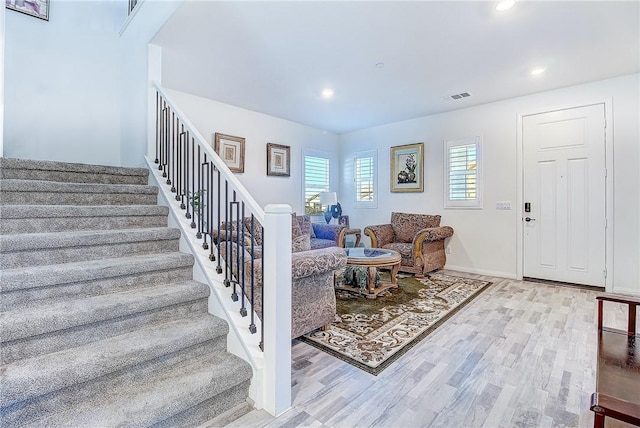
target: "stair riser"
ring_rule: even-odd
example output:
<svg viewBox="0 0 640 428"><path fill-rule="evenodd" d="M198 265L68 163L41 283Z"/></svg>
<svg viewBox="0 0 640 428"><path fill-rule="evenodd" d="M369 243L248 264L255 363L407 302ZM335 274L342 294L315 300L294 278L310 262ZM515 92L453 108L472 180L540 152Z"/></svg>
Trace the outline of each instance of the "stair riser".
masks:
<svg viewBox="0 0 640 428"><path fill-rule="evenodd" d="M247 400L250 383L250 381L246 381L229 389L194 406L189 409L174 416L154 424L154 428L161 428L184 427L186 428L198 426L214 418L229 409Z"/></svg>
<svg viewBox="0 0 640 428"><path fill-rule="evenodd" d="M0 256L0 267L5 269L32 266L37 266L93 260L105 258L122 257L144 254L152 254L179 251L179 239L171 240L161 240L126 243L92 245L57 248L45 248L38 250L31 249L23 251L3 252Z"/></svg>
<svg viewBox="0 0 640 428"><path fill-rule="evenodd" d="M87 281L21 290L3 293L0 302L0 310L4 311L46 302L51 303L94 296L152 286L158 284L174 283L192 278L192 266L163 271L158 271Z"/></svg>
<svg viewBox="0 0 640 428"><path fill-rule="evenodd" d="M177 364L184 364L192 360L226 350L226 336L220 336L211 340L137 365L99 378L18 403L0 409L0 426L23 426L56 427L60 424L56 422L46 422L46 415L61 413L72 412L75 407L81 405L93 396L102 396L107 398L120 389L143 377L149 377L161 376L163 370ZM90 426L89 420L85 426Z"/></svg>
<svg viewBox="0 0 640 428"><path fill-rule="evenodd" d="M87 205L155 205L157 202L157 195L149 194L119 193L109 193L105 194L95 193L75 193L53 192L22 192L2 191L0 194L1 205L6 205L74 205L78 206Z"/></svg>
<svg viewBox="0 0 640 428"><path fill-rule="evenodd" d="M6 168L0 169L0 178L5 179L18 179L48 181L83 183L110 184L125 184L148 185L148 177L132 175L104 174L83 172L61 171L35 170L30 170Z"/></svg>
<svg viewBox="0 0 640 428"><path fill-rule="evenodd" d="M130 332L142 327L188 316L195 313L208 312L208 300L204 298L197 300L137 313L131 315L80 326L76 327L2 343L0 354L3 364L22 359L29 358L89 343L109 337Z"/></svg>
<svg viewBox="0 0 640 428"><path fill-rule="evenodd" d="M38 233L87 230L106 230L136 228L155 227L163 227L167 226L167 216L128 216L118 217L114 216L106 217L83 217L49 218L7 219L2 219L0 226L0 234Z"/></svg>
<svg viewBox="0 0 640 428"><path fill-rule="evenodd" d="M147 362L163 360L167 355L177 354L201 344L216 341L226 342L227 325L215 319L206 320L201 316L186 320L178 320L147 328L143 331L116 337L101 348L90 345L79 348L74 348L76 352L59 353L57 358L44 358L49 363L49 372L44 361L36 365L28 362L27 366L8 367L3 387L0 391L0 407L5 407L27 399L31 399L86 382L126 370L131 370ZM92 352L99 360L93 361L89 357ZM34 376L34 371L40 371L39 376Z"/></svg>

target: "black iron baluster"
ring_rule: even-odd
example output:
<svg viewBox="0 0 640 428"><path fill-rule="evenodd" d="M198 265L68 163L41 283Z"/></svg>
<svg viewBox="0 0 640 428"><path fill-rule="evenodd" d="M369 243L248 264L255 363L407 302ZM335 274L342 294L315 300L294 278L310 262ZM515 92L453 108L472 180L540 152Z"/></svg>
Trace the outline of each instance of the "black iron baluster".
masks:
<svg viewBox="0 0 640 428"><path fill-rule="evenodd" d="M183 160L184 174L184 179L183 183L184 187L182 198L181 208L186 210L185 218L192 218L189 209L189 205L190 205L188 200L189 196L189 149L190 133L188 128L186 132L185 147L185 151ZM186 204L184 203L186 199Z"/></svg>
<svg viewBox="0 0 640 428"><path fill-rule="evenodd" d="M171 111L169 106L166 106L164 114L165 115L164 122L164 136L163 143L161 147L160 166L160 170L162 170L162 177L165 178L167 177L166 167L167 163L167 147L169 139L170 131L170 123Z"/></svg>
<svg viewBox="0 0 640 428"><path fill-rule="evenodd" d="M214 207L213 203L214 199L213 195L213 191L214 183L213 185L215 167L213 163L214 162L210 162L209 171L210 182L209 189L209 219L208 228L210 233L211 244L209 258L211 262L216 260L214 253L216 246L214 240L214 215L213 211ZM216 220L218 231L218 243L219 241L219 215ZM218 199L219 197L219 191L218 193Z"/></svg>
<svg viewBox="0 0 640 428"><path fill-rule="evenodd" d="M239 227L241 227L242 233L242 273L239 273L240 277L238 279L241 283L241 305L240 312L241 316L246 317L247 315L247 310L245 306L245 252L246 254L245 248L246 244L245 239L245 226L244 222L245 216L245 206L244 201L241 204L241 210L242 216L239 222ZM240 268L238 271L240 272Z"/></svg>
<svg viewBox="0 0 640 428"><path fill-rule="evenodd" d="M166 170L163 175L163 177L167 177L166 184L171 186L171 178L169 172L171 169L171 164L172 160L171 153L171 147L174 140L175 128L175 113L171 111L171 119L167 126L168 126L168 137L166 150L165 157L166 155L167 166Z"/></svg>
<svg viewBox="0 0 640 428"><path fill-rule="evenodd" d="M251 234L252 238L251 243L251 272L250 295L250 301L252 310L251 313L251 320L249 330L253 335L257 331L255 323L255 262L255 217L252 213L251 218Z"/></svg>
<svg viewBox="0 0 640 428"><path fill-rule="evenodd" d="M232 277L233 289L231 297L234 302L238 300L237 285L239 280L240 270L240 253L242 249L240 241L241 234L240 229L240 208L239 204L236 200L236 194L234 189L233 194L233 200L230 205L231 209L232 224L233 222L233 206L237 207L236 208L236 223L235 223L237 231L236 232L235 247L237 252L236 257L236 276L235 281ZM233 262L233 257L230 261Z"/></svg>
<svg viewBox="0 0 640 428"><path fill-rule="evenodd" d="M229 217L229 211L228 188L228 182L225 178L225 204L224 202L225 210L225 234L224 241L226 242L225 249L226 247L225 256L226 261L225 266L225 286L228 287L230 286L229 273L229 269L232 262L230 258L229 258L231 243L230 225L228 217Z"/></svg>
<svg viewBox="0 0 640 428"><path fill-rule="evenodd" d="M181 132L179 136L178 143L177 175L177 186L176 188L177 192L175 197L176 201L182 201L182 197L184 190L184 151L186 134L184 130L184 125L181 125ZM183 203L179 208L184 209Z"/></svg>
<svg viewBox="0 0 640 428"><path fill-rule="evenodd" d="M260 349L264 352L264 324L265 316L264 305L265 285L263 280L262 288L261 309L262 318L261 327L261 340L259 344ZM263 256L264 254L264 227L261 226L262 235L263 239L261 245L261 249ZM264 278L264 263L261 263L261 278ZM264 261L264 255L262 260Z"/></svg>
<svg viewBox="0 0 640 428"><path fill-rule="evenodd" d="M217 177L217 219L218 241L219 244L221 240L220 235L221 211L221 176L220 172L216 167ZM220 275L222 272L222 268L220 258L220 245L217 245L217 263L216 272Z"/></svg>
<svg viewBox="0 0 640 428"><path fill-rule="evenodd" d="M163 98L162 103L162 110L160 116L161 123L160 126L160 130L161 134L159 150L159 155L158 170L162 170L162 153L164 142L166 138L165 131L165 119L166 113L165 115L166 107L166 102Z"/></svg>
<svg viewBox="0 0 640 428"><path fill-rule="evenodd" d="M195 194L195 171L194 173L195 163L193 158L194 156L194 151L193 138L189 137L189 131L187 131L188 135L187 142L188 140L188 152L190 149L191 155L187 154L187 164L191 171L191 181L187 176L187 207L186 218L192 219L190 227L195 229L195 223L192 216L195 216L193 202ZM191 183L191 192L189 192L189 183ZM190 206L192 211L190 214Z"/></svg>
<svg viewBox="0 0 640 428"><path fill-rule="evenodd" d="M201 217L200 208L202 204L202 183L201 179L200 156L200 146L198 143L197 148L197 159L193 159L193 166L194 170L193 173L194 175L196 167L198 171L198 189L199 190L195 191L195 174L194 176L194 183L192 184L193 194L193 216L191 226L191 228L195 228L199 226L195 223L196 211L196 199L198 205L197 214L200 218L198 218L198 223L199 225ZM202 235L200 228L196 234L196 238L200 239ZM195 153L195 149L192 154L192 160Z"/></svg>
<svg viewBox="0 0 640 428"><path fill-rule="evenodd" d="M172 193L176 193L176 172L178 160L178 156L177 145L179 148L180 128L180 122L179 117L175 117L174 127L174 131L172 135L171 158L172 156L171 175L172 186L170 190Z"/></svg>
<svg viewBox="0 0 640 428"><path fill-rule="evenodd" d="M209 246L207 242L207 235L209 235L209 226L211 223L209 216L210 209L206 206L210 204L209 197L208 195L211 193L210 180L211 175L210 172L210 165L207 161L207 156L204 152L204 160L201 168L204 168L202 172L204 189L203 196L201 199L202 204L200 222L200 228L204 236L203 244L202 245L203 249L207 250Z"/></svg>
<svg viewBox="0 0 640 428"><path fill-rule="evenodd" d="M156 91L156 134L155 157L155 161L154 161L157 165L159 162L159 152L160 130L160 96L158 91Z"/></svg>

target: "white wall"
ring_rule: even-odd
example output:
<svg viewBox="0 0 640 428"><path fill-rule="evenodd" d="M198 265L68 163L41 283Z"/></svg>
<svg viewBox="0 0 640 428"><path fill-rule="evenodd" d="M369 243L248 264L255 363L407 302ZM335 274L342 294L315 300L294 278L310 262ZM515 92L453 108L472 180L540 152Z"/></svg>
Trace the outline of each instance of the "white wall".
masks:
<svg viewBox="0 0 640 428"><path fill-rule="evenodd" d="M245 138L245 172L236 176L253 196L258 204L262 206L273 203L287 203L298 213L304 212L302 184L303 148L312 149L329 153L332 167L332 178L337 190L339 173L339 151L338 136L330 133L282 119L248 110L185 93L172 90L166 90L203 136L213 146L213 136L216 132ZM291 146L291 177L266 176L266 143L273 143Z"/></svg>
<svg viewBox="0 0 640 428"><path fill-rule="evenodd" d="M3 155L4 127L4 80L5 58L4 54L5 38L5 10L4 6L0 12L0 157L4 156Z"/></svg>
<svg viewBox="0 0 640 428"><path fill-rule="evenodd" d="M120 122L121 126L119 136L121 157L120 161L123 166L145 166L144 157L147 151L148 78L149 44L147 44L180 4L182 0L175 0L157 1L145 0L138 4L135 14L124 31L120 40L120 52L118 60L120 67L119 78L120 104Z"/></svg>
<svg viewBox="0 0 640 428"><path fill-rule="evenodd" d="M146 149L147 119L147 50L148 42L179 4L181 0L161 1L143 1L121 37L119 33L127 15L127 1L121 0L57 1L50 4L50 17L49 22L11 11L6 13L4 156L11 157L132 166L143 166Z"/></svg>
<svg viewBox="0 0 640 428"><path fill-rule="evenodd" d="M613 117L608 126L613 126L614 166L614 290L640 293L640 278L638 266L639 242L638 198L639 174L639 109L640 75L636 74L532 95L465 109L433 115L341 135L342 159L345 171L342 177L343 211L350 216L351 226L363 228L369 224L388 223L391 210L442 214L442 224L452 226L456 231L449 244L453 253L448 256L447 266L467 271L510 277L516 276L517 206L517 116L559 106L579 105L586 102L613 100ZM483 136L484 209L480 210L456 210L443 208L443 141L475 136ZM425 193L389 193L389 146L416 143L425 142ZM378 155L378 209L357 209L353 207L352 171L351 164L354 152L376 147ZM495 201L512 201L512 211L496 211Z"/></svg>
<svg viewBox="0 0 640 428"><path fill-rule="evenodd" d="M119 130L120 115L118 73L118 24L113 1L84 2L70 1L52 1L50 7L49 22L12 11L6 11L4 156L12 157L98 163L116 165L120 163Z"/></svg>

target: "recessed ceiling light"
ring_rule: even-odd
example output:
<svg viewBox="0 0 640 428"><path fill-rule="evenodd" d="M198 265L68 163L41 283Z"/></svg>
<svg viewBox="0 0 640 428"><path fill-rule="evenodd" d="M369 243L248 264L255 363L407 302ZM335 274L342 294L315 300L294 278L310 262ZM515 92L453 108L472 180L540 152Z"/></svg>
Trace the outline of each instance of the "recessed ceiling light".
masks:
<svg viewBox="0 0 640 428"><path fill-rule="evenodd" d="M530 72L530 74L535 76L543 73L547 70L546 69L541 67L539 67L532 69Z"/></svg>
<svg viewBox="0 0 640 428"><path fill-rule="evenodd" d="M329 99L333 97L334 95L334 90L330 88L326 88L322 90L321 94L322 98L327 99Z"/></svg>
<svg viewBox="0 0 640 428"><path fill-rule="evenodd" d="M502 0L497 4L495 9L501 12L504 11L511 9L514 6L515 2L514 0Z"/></svg>

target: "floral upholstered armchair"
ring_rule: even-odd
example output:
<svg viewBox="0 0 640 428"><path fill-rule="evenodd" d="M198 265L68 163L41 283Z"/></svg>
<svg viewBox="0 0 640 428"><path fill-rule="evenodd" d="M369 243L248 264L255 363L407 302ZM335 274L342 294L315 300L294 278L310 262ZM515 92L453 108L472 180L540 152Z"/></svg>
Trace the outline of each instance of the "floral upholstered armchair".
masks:
<svg viewBox="0 0 640 428"><path fill-rule="evenodd" d="M412 273L417 277L422 277L426 273L444 267L446 259L444 240L453 235L453 229L448 226L440 226L441 215L433 215L400 213L392 212L390 224L367 226L364 230L365 235L370 237L372 247L390 249L400 252L402 258L399 270Z"/></svg>

